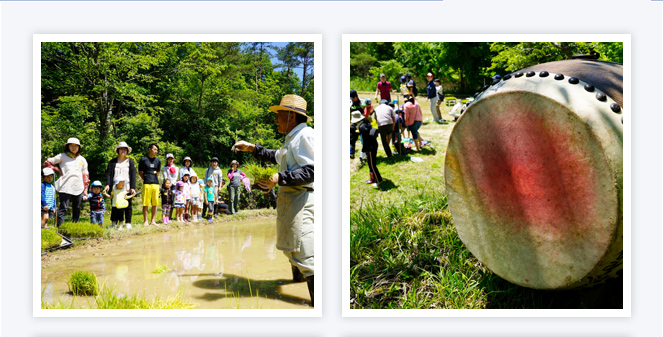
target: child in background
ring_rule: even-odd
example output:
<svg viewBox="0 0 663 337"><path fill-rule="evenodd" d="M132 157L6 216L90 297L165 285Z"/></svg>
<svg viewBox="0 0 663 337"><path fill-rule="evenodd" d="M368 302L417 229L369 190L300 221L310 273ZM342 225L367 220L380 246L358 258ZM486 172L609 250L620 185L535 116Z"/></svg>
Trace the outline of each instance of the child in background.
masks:
<svg viewBox="0 0 663 337"><path fill-rule="evenodd" d="M194 222L199 222L198 217L199 208L201 204L201 188L196 175L192 175L189 182L190 188L191 199L190 206L190 218L192 218Z"/></svg>
<svg viewBox="0 0 663 337"><path fill-rule="evenodd" d="M396 149L396 153L397 152L401 155L405 155L405 150L402 143L402 139L404 135L405 124L403 116L404 116L404 111L399 109L395 111L396 113L395 125L394 129L392 133L392 143Z"/></svg>
<svg viewBox="0 0 663 337"><path fill-rule="evenodd" d="M170 215L172 207L174 200L174 193L172 189L172 184L170 180L166 178L163 183L160 191L162 207L162 220L164 224L168 224L170 219Z"/></svg>
<svg viewBox="0 0 663 337"><path fill-rule="evenodd" d="M41 184L41 228L48 229L47 222L49 219L49 215L55 215L55 189L52 184L54 177L54 171L50 168L43 168L42 175L43 181Z"/></svg>
<svg viewBox="0 0 663 337"><path fill-rule="evenodd" d="M212 220L215 209L214 207L216 199L215 192L215 190L213 186L213 181L212 177L208 177L206 181L206 186L205 186L203 191L205 196L206 203L210 211L210 212L207 216L209 224L210 223L212 223Z"/></svg>
<svg viewBox="0 0 663 337"><path fill-rule="evenodd" d="M88 193L87 198L90 204L90 220L93 224L97 223L101 227L104 221L105 205L104 199L101 193L102 185L100 181L94 181L91 185L91 193Z"/></svg>
<svg viewBox="0 0 663 337"><path fill-rule="evenodd" d="M178 222L183 222L183 214L184 208L186 201L184 190L184 184L181 180L176 183L176 188L174 196L174 201L173 208L177 211L176 216Z"/></svg>
<svg viewBox="0 0 663 337"><path fill-rule="evenodd" d="M183 188L185 200L185 205L183 211L183 220L186 222L191 222L190 217L189 209L191 201L190 185L189 183L190 173L185 171L183 177L182 175Z"/></svg>
<svg viewBox="0 0 663 337"><path fill-rule="evenodd" d="M372 123L372 119L371 116L373 113L373 106L370 99L366 98L363 103L363 109L364 107L363 115L366 120L370 123Z"/></svg>
<svg viewBox="0 0 663 337"><path fill-rule="evenodd" d="M111 228L116 228L117 226L118 230L122 230L122 222L125 222L124 215L124 208L128 207L128 202L125 200L131 199L135 194L135 193L128 195L124 188L125 180L117 178L114 181L112 196L105 194L107 197L111 198ZM126 223L126 228L131 229L132 227L130 223Z"/></svg>
<svg viewBox="0 0 663 337"><path fill-rule="evenodd" d="M230 201L230 210L231 214L237 214L241 187L241 180L246 179L246 174L238 169L239 163L235 160L233 160L230 165L230 169L228 170L227 175L229 179L228 187L227 188L229 193Z"/></svg>

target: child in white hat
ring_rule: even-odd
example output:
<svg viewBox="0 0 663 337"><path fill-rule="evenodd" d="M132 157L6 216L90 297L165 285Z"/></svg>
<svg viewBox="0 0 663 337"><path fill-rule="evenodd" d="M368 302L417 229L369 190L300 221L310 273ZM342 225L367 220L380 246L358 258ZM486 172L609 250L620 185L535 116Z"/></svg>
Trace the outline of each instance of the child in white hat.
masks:
<svg viewBox="0 0 663 337"><path fill-rule="evenodd" d="M49 215L55 215L55 189L52 184L54 177L54 171L50 168L44 168L42 171L41 196L41 228L48 229L47 222L49 219Z"/></svg>

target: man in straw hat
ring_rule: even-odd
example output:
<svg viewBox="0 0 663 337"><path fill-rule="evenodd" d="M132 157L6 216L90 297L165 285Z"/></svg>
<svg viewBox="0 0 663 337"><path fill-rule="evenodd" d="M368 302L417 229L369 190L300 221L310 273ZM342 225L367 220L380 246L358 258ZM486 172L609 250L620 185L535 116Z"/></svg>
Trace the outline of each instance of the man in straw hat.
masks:
<svg viewBox="0 0 663 337"><path fill-rule="evenodd" d="M233 145L233 150L252 152L253 156L258 160L275 164L279 164L281 170L270 179L258 180L257 184L264 190L268 190L279 184L277 204L277 248L283 251L291 262L294 281L307 281L312 307L314 300L314 182L314 130L305 123L310 119L306 113L307 102L301 97L296 95L284 95L279 105L268 108L277 114L275 121L278 127L278 131L286 135L283 147L278 150L267 149L257 144L252 144L242 140Z"/></svg>

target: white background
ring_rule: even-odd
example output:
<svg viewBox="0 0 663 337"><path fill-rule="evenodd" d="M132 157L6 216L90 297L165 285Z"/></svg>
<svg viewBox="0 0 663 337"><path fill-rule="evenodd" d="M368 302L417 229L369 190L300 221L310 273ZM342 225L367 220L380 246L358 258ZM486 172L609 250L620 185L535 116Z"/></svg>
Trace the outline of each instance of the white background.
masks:
<svg viewBox="0 0 663 337"><path fill-rule="evenodd" d="M6 336L153 336L210 336L214 335L251 336L400 336L441 335L464 336L661 336L662 265L661 198L661 128L662 96L661 3L644 0L628 1L488 1L448 0L443 2L203 2L189 3L167 2L103 2L95 3L73 2L4 2L1 9L1 155L0 176L1 200L1 333ZM110 33L181 33L323 34L323 60L322 68L323 116L315 125L324 130L322 153L326 166L323 192L325 218L323 223L324 283L321 318L33 318L32 314L31 203L33 191L29 187L34 173L28 168L39 166L30 159L34 139L32 132L32 34L62 34L85 33L105 34ZM632 48L632 218L632 318L341 318L341 312L341 155L347 142L340 137L342 125L339 117L348 96L341 89L341 34L367 34L402 33L415 34L487 34L631 34Z"/></svg>

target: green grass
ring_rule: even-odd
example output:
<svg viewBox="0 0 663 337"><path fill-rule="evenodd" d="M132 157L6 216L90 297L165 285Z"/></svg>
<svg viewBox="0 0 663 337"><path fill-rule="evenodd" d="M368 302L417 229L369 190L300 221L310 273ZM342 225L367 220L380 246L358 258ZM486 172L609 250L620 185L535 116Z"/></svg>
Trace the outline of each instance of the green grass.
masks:
<svg viewBox="0 0 663 337"><path fill-rule="evenodd" d="M83 271L77 270L71 273L66 281L69 288L73 295L78 296L94 296L98 294L99 290L99 284L97 278L95 274L89 271Z"/></svg>
<svg viewBox="0 0 663 337"><path fill-rule="evenodd" d="M622 278L592 288L563 291L548 291L528 289L514 285L500 278L489 270L469 252L460 239L454 227L454 221L448 208L444 179L444 158L449 133L455 123L439 124L425 122L420 131L424 139L432 142L433 148L424 147L422 151L408 154L424 159L422 163L414 163L407 157L396 156L387 159L379 141L377 166L384 180L377 190L364 183L369 177L368 166L360 165L358 159L353 159L350 183L350 286L351 308L418 308L422 309L435 308L622 308ZM431 117L428 102L419 99L425 119ZM443 115L448 113L449 108L443 106ZM362 148L358 141L357 150Z"/></svg>
<svg viewBox="0 0 663 337"><path fill-rule="evenodd" d="M72 238L91 238L102 237L104 234L104 229L98 225L89 223L81 222L73 223L75 222L64 222L59 228L60 233L67 237Z"/></svg>
<svg viewBox="0 0 663 337"><path fill-rule="evenodd" d="M41 247L42 251L51 248L60 246L62 239L57 233L54 229L42 229L41 232Z"/></svg>

